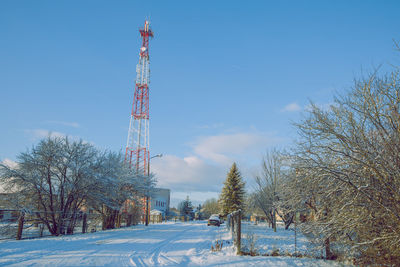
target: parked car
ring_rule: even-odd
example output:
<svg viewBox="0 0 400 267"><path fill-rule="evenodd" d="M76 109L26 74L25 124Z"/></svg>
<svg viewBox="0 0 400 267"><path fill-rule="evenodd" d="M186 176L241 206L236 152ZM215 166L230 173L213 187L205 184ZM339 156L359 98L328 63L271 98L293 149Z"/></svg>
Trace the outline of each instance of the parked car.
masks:
<svg viewBox="0 0 400 267"><path fill-rule="evenodd" d="M212 214L208 220L207 226L208 224L208 226L213 225L214 225L219 227L221 223L219 216L220 215L213 214L213 216Z"/></svg>

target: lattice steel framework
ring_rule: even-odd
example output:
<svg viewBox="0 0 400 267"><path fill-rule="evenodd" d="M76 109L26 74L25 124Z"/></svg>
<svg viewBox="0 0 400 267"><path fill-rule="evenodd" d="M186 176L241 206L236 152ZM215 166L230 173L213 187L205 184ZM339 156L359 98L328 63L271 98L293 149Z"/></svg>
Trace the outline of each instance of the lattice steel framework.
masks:
<svg viewBox="0 0 400 267"><path fill-rule="evenodd" d="M130 167L135 169L138 174L148 175L149 151L149 85L150 81L149 58L149 41L150 37L153 37L153 33L149 26L149 22L145 20L144 28L138 30L142 38L142 46L139 53L139 61L136 68L137 76L136 75L135 89L132 109L128 134L125 158L125 162L129 164Z"/></svg>

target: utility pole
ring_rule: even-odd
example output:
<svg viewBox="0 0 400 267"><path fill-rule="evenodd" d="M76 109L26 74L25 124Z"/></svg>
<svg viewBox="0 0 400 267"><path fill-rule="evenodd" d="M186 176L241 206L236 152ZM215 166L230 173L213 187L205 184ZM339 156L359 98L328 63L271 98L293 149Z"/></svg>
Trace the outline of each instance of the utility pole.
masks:
<svg viewBox="0 0 400 267"><path fill-rule="evenodd" d="M149 192L147 192L146 195L146 204L145 217L146 215L145 220L145 225L148 226L149 222L149 208L150 210L149 204L149 200L150 200L149 196ZM158 157L162 157L162 154L157 154L157 155L150 157L148 163L148 172L147 170L148 176L150 176L150 160L153 158Z"/></svg>

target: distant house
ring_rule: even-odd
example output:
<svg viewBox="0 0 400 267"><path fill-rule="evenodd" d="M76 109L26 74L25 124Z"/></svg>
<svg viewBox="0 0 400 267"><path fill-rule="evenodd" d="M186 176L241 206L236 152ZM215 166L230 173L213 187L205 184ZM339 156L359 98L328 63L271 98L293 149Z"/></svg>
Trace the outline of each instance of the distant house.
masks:
<svg viewBox="0 0 400 267"><path fill-rule="evenodd" d="M168 214L170 205L170 189L158 188L156 188L154 193L151 197L151 204L150 209L152 213L157 211L161 213L163 218L165 218L166 214Z"/></svg>
<svg viewBox="0 0 400 267"><path fill-rule="evenodd" d="M18 218L19 214L18 210L16 210L14 205L12 205L13 200L16 198L17 194L15 193L0 193L0 221L16 221Z"/></svg>

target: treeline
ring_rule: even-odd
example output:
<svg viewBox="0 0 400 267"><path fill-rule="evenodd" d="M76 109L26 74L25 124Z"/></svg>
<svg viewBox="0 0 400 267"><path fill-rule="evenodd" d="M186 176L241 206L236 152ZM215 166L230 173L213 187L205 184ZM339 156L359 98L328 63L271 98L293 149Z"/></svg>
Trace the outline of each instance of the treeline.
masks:
<svg viewBox="0 0 400 267"><path fill-rule="evenodd" d="M66 137L49 137L41 141L31 149L19 155L15 167L0 163L0 180L8 193L9 206L35 215L40 223L44 224L52 235L69 234L73 232L79 213L91 211L101 215L103 229L115 228L123 212L128 218L127 226L139 220L141 203L140 198L147 194L151 194L154 187L154 180L152 176L144 177L136 174L125 164L123 156L119 153L100 151L90 144L82 141L73 141Z"/></svg>

